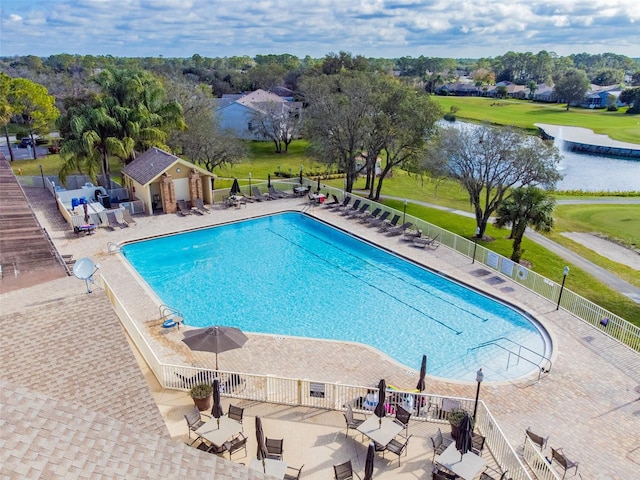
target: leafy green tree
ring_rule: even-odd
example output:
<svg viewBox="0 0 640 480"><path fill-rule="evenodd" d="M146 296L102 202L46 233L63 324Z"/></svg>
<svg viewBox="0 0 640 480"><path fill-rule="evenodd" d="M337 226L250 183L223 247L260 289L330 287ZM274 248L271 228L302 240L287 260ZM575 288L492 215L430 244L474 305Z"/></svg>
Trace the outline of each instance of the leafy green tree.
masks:
<svg viewBox="0 0 640 480"><path fill-rule="evenodd" d="M591 82L596 85L602 85L600 86L619 84L624 81L624 70L620 69L616 69L607 68L598 71L596 75L592 78Z"/></svg>
<svg viewBox="0 0 640 480"><path fill-rule="evenodd" d="M621 92L619 99L622 103L625 103L632 106L625 113L632 114L636 114L640 113L640 87L633 87L635 88L626 89Z"/></svg>
<svg viewBox="0 0 640 480"><path fill-rule="evenodd" d="M183 107L186 129L173 131L169 137L168 142L173 151L178 152L192 162L205 167L208 171L213 172L214 168L222 166L231 166L247 155L247 149L245 143L220 129L218 121L212 114L215 108L215 102L205 85L197 86L170 81L167 85L167 97L177 102Z"/></svg>
<svg viewBox="0 0 640 480"><path fill-rule="evenodd" d="M104 95L102 105L112 117L118 121L121 131L120 137L124 142L125 138L134 140L133 148L126 150L123 160L126 164L134 159L136 151L144 151L153 146L167 148L166 140L170 132L175 129L181 129L185 127L181 106L175 101L165 101L165 92L160 80L149 73L141 70L117 69L112 68L101 72L97 79Z"/></svg>
<svg viewBox="0 0 640 480"><path fill-rule="evenodd" d="M538 88L538 84L534 80L530 80L528 84L529 92L529 99L532 100L535 98L535 92L536 92Z"/></svg>
<svg viewBox="0 0 640 480"><path fill-rule="evenodd" d="M14 114L20 115L29 132L30 137L33 145L35 145L34 134L48 134L51 126L59 115L59 111L55 106L55 99L44 86L23 78L16 78L9 83L8 101L12 108ZM37 153L36 148L32 148L33 158L37 160Z"/></svg>
<svg viewBox="0 0 640 480"><path fill-rule="evenodd" d="M559 152L552 144L509 128L482 126L471 126L449 127L441 131L425 164L427 171L447 171L450 177L456 179L467 191L474 210L480 238L484 233L490 217L511 194L511 189L516 186L526 187L539 185L551 189L561 177L556 168L560 160Z"/></svg>
<svg viewBox="0 0 640 480"><path fill-rule="evenodd" d="M346 191L351 192L355 181L361 170L355 161L362 151L371 123L372 90L368 77L362 73L352 72L345 72L341 74L304 78L301 87L305 102L309 105L305 112L305 136L311 142L310 151L318 160L331 164L337 164L339 169L346 173Z"/></svg>
<svg viewBox="0 0 640 480"><path fill-rule="evenodd" d="M382 167L374 194L372 185L370 199L379 200L381 194L383 182L392 171L393 167L399 167L409 170L415 170L418 163L424 156L428 145L427 141L435 131L435 124L442 116L442 112L438 104L428 96L420 93L414 89L401 85L394 81L388 81L385 89L374 95L374 118L372 129L367 137L380 145L383 153L382 157ZM370 158L374 173L377 155ZM374 150L367 142L366 147L367 156Z"/></svg>
<svg viewBox="0 0 640 480"><path fill-rule="evenodd" d="M8 125L13 115L13 108L9 101L8 97L11 86L12 78L3 73L0 73L0 123L4 128L5 137L10 156L10 161L14 161L14 154L9 135Z"/></svg>
<svg viewBox="0 0 640 480"><path fill-rule="evenodd" d="M569 110L571 103L576 103L583 100L590 85L589 81L585 72L582 70L571 68L562 74L558 75L554 78L555 86L555 92L558 99L567 103L566 110Z"/></svg>
<svg viewBox="0 0 640 480"><path fill-rule="evenodd" d="M110 189L109 155L114 155L124 159L126 153L133 148L133 139L122 136L122 128L118 121L104 105L97 104L95 105L83 105L69 109L67 116L69 125L70 130L60 150L60 155L64 162L59 173L60 180L64 181L67 175L75 171L88 174L95 182L100 171L102 173L105 183L105 188Z"/></svg>
<svg viewBox="0 0 640 480"><path fill-rule="evenodd" d="M527 227L531 227L540 232L549 232L554 225L553 212L555 205L555 200L549 196L545 191L535 187L514 189L511 196L503 201L497 210L496 218L494 223L498 228L511 227L511 233L509 238L513 239L513 247L511 259L518 264L523 254L521 247L523 238Z"/></svg>

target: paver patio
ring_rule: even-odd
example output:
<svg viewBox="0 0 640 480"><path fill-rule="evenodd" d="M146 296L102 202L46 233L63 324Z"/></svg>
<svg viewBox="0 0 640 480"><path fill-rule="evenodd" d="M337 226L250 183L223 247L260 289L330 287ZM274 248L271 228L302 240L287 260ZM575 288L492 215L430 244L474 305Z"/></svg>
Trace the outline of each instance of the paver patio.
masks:
<svg viewBox="0 0 640 480"><path fill-rule="evenodd" d="M481 395L514 448L521 446L526 426L551 437L548 445L563 448L569 458L580 461L579 472L583 478L634 478L640 465L640 365L640 354L616 343L600 332L516 284L491 285L473 273L480 267L443 246L432 252L413 248L395 237L389 238L321 208L314 208L309 213L459 280L504 299L533 314L551 334L555 352L551 374L538 383L531 380L497 383L484 379ZM111 232L100 230L94 235L83 237L68 234L68 227L60 223L51 207L52 199L41 198L29 195L36 213L60 252L78 258L86 256L101 264L100 271L134 318L144 326L154 349L165 362L211 366L212 356L202 353L192 354L177 346L181 337L177 330L163 335L158 328L158 306L146 286L142 285L119 256L107 254L107 244L205 226L288 209L297 210L303 207L301 200L296 199L250 204L247 208L223 210L215 208L210 215L182 217L176 215L136 216L137 226ZM225 363L230 370L369 385L384 377L391 384L410 389L414 388L418 366L401 365L367 347L345 342L328 342L288 337L249 334L250 339L242 350L225 352ZM86 296L83 282L73 277L50 282L38 290L37 298L22 291L10 292L0 296L3 320L8 321L12 312L39 308L38 304L49 305L37 313L43 315L74 297ZM186 426L181 416L187 410L188 400L183 392L158 391L153 394L172 436L182 441L186 436ZM475 384L427 378L427 392L474 398ZM427 478L423 460L430 458L430 448L424 447L421 460L402 462L404 472L414 478ZM333 412L335 419L328 421L331 432L317 430L318 438L344 434L340 413ZM285 457L296 467L305 462L305 449L296 454L295 439ZM301 416L279 407L254 406L257 412L261 408L272 408L288 421L297 422ZM324 466L315 472L305 469L304 478L329 478ZM264 361L256 366L251 357L259 354ZM31 352L46 349L45 345L33 345ZM379 478L397 478L398 470ZM328 452L329 443L322 445L322 452ZM295 430L292 423L286 431ZM104 294L97 290L96 298Z"/></svg>

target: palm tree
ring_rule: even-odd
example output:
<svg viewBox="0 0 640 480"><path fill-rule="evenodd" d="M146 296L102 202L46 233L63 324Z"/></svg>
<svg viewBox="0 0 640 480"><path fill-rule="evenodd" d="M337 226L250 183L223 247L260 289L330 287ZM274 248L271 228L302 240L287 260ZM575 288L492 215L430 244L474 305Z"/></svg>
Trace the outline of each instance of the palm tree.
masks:
<svg viewBox="0 0 640 480"><path fill-rule="evenodd" d="M531 227L540 232L548 232L552 229L554 222L552 214L555 206L555 200L547 195L546 192L536 187L516 188L510 197L501 204L497 211L497 216L494 223L499 229L511 225L511 232L509 238L513 239L513 249L511 259L518 264L523 252L521 248L522 239L527 227Z"/></svg>
<svg viewBox="0 0 640 480"><path fill-rule="evenodd" d="M100 170L106 182L105 188L110 189L109 164L109 155L115 155L124 158L128 149L132 148L133 140L126 138L121 138L121 130L119 122L113 117L105 106L101 104L91 106L84 106L69 110L68 114L71 118L69 134L61 148L60 155L64 162L59 175L62 181L74 170L81 172L83 167L91 178L95 180Z"/></svg>

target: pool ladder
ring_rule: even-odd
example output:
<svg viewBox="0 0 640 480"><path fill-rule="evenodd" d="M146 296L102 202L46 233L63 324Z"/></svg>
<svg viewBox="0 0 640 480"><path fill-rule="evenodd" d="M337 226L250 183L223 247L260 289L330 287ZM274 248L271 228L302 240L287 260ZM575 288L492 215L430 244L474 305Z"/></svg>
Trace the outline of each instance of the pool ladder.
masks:
<svg viewBox="0 0 640 480"><path fill-rule="evenodd" d="M549 358L525 346L505 337L501 337L482 343L474 347L467 349L467 354L475 350L479 350L485 347L491 346L495 346L508 352L507 365L507 370L509 367L512 355L517 358L516 364L519 363L520 359L530 363L538 369L538 381L540 381L542 374L548 375L551 370L552 362ZM522 355L522 349L536 356L545 361L545 365L540 365L537 363ZM503 341L519 348L516 352L497 342L499 341Z"/></svg>
<svg viewBox="0 0 640 480"><path fill-rule="evenodd" d="M172 320L179 326L182 322L184 318L180 311L172 307L165 305L160 305L159 309L160 315L160 320L164 323L165 321Z"/></svg>

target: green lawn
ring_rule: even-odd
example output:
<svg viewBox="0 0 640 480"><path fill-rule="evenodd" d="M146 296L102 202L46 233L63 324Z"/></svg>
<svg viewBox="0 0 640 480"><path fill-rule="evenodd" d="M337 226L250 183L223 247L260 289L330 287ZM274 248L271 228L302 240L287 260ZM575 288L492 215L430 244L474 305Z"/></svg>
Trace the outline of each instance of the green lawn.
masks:
<svg viewBox="0 0 640 480"><path fill-rule="evenodd" d="M621 109L616 112L608 112L604 109L592 110L572 107L568 112L565 104L556 104L538 103L516 100L502 100L474 97L432 96L434 100L439 103L445 112L449 112L451 107L455 106L459 109L455 115L459 119L503 125L512 125L535 133L539 130L533 124L540 123L581 127L590 129L597 133L609 135L612 139L634 143L640 143L640 116L622 113L627 109Z"/></svg>

